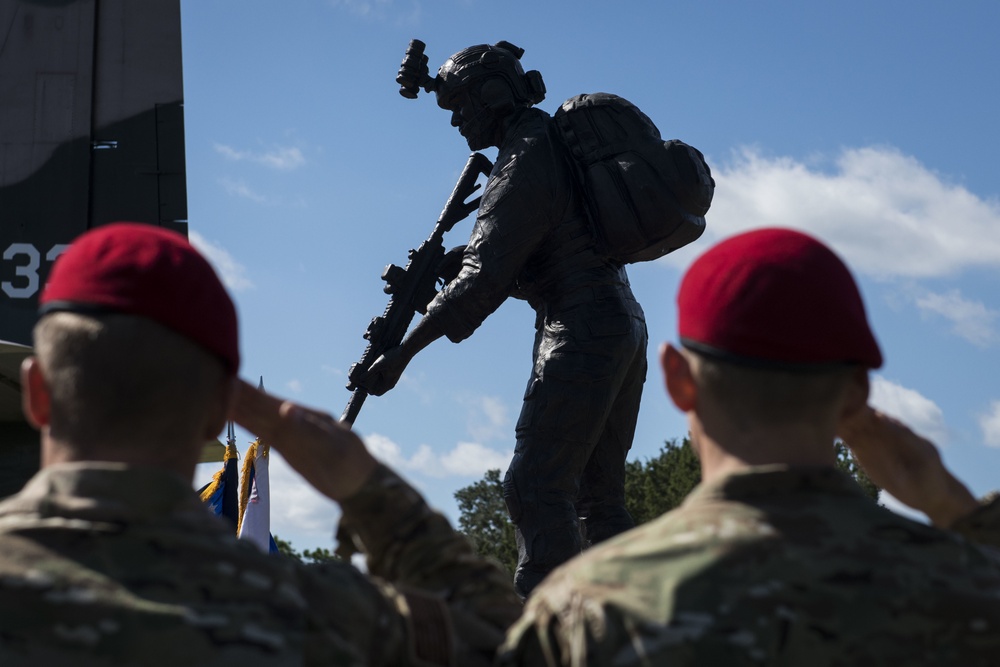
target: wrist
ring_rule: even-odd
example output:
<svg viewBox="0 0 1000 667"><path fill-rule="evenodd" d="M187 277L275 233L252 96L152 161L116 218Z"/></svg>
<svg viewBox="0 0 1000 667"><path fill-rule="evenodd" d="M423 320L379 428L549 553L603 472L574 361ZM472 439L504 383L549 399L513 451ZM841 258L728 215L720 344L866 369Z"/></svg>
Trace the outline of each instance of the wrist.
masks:
<svg viewBox="0 0 1000 667"><path fill-rule="evenodd" d="M442 336L443 334L434 318L430 316L424 316L409 334L405 337L400 346L400 353L403 359L408 363L423 349L438 338Z"/></svg>
<svg viewBox="0 0 1000 667"><path fill-rule="evenodd" d="M338 503L343 503L355 497L365 489L375 477L376 471L381 467L379 463L366 449L350 467L352 471L352 483L343 486L336 499Z"/></svg>
<svg viewBox="0 0 1000 667"><path fill-rule="evenodd" d="M948 473L949 478L946 485L946 491L930 502L926 508L922 509L934 525L941 528L949 529L960 519L975 511L979 506L979 502L964 485Z"/></svg>

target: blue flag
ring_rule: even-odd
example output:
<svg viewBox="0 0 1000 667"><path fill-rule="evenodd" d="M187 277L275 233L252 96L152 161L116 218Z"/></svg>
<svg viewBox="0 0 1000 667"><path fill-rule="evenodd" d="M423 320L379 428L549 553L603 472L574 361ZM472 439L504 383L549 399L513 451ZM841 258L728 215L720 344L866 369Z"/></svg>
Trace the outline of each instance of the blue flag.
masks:
<svg viewBox="0 0 1000 667"><path fill-rule="evenodd" d="M198 491L200 499L207 505L211 512L230 521L234 527L238 525L239 515L239 476L237 463L239 455L235 443L234 425L230 421L226 448L223 460L223 467L214 475L212 480Z"/></svg>

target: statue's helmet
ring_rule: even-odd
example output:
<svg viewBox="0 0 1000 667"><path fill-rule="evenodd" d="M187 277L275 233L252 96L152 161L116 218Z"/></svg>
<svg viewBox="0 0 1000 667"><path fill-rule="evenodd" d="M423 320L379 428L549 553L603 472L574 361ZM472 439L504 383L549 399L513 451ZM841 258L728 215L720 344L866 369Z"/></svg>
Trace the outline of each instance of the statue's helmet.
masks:
<svg viewBox="0 0 1000 667"><path fill-rule="evenodd" d="M457 95L468 92L472 87L488 81L504 82L505 86L491 85L489 92L484 92L484 104L503 114L505 107L528 106L541 102L545 95L545 88L540 73L536 71L525 72L519 62L524 50L506 41L501 41L494 45L483 44L469 47L451 56L439 69L435 83L438 106L445 109L451 108Z"/></svg>

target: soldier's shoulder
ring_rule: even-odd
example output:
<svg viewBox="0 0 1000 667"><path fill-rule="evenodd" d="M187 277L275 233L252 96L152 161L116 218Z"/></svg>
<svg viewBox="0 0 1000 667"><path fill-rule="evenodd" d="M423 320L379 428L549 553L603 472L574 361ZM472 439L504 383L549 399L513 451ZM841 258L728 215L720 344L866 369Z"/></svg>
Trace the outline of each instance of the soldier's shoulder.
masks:
<svg viewBox="0 0 1000 667"><path fill-rule="evenodd" d="M668 659L675 664L738 664L768 659L782 631L789 640L780 657L798 645L802 664L825 654L841 660L845 645L867 657L885 654L887 664L945 664L944 653L934 653L934 660L912 662L920 653L907 638L937 636L943 639L922 646L945 650L947 635L970 641L964 664L980 664L987 647L996 651L1000 642L989 633L1000 621L996 600L1000 590L1000 570L971 545L954 535L876 511L849 507L823 516L809 507L786 511L772 507L770 512L714 500L685 506L593 549L556 571L534 592L506 647L507 655L552 638L561 646L581 643L569 637L587 637L588 650L610 656L636 646L654 661ZM900 622L897 609L910 609L907 623ZM718 651L714 661L701 651Z"/></svg>
<svg viewBox="0 0 1000 667"><path fill-rule="evenodd" d="M952 529L970 540L982 545L986 545L1000 551L1000 491L994 491L983 498L979 508L968 515L959 519L952 527Z"/></svg>
<svg viewBox="0 0 1000 667"><path fill-rule="evenodd" d="M203 563L194 568L188 559L172 558L150 561L135 569L113 565L103 570L75 558L72 554L62 554L24 535L0 534L0 547L4 556L0 561L0 664L145 664L225 664L235 653L244 656L249 664L287 664L301 659L308 606L291 568L282 559L262 560L240 551L201 552Z"/></svg>
<svg viewBox="0 0 1000 667"><path fill-rule="evenodd" d="M773 531L756 517L730 513L720 508L712 512L691 511L680 507L654 520L604 542L556 569L532 595L537 604L553 609L566 608L586 599L588 603L628 608L643 616L645 611L664 608L679 587L729 557L734 549L741 549L773 536Z"/></svg>
<svg viewBox="0 0 1000 667"><path fill-rule="evenodd" d="M539 167L560 158L558 152L554 150L554 146L561 146L553 131L552 120L548 114L538 109L530 108L525 110L515 123L508 129L505 140L498 153L497 162L501 172L507 166L517 163Z"/></svg>

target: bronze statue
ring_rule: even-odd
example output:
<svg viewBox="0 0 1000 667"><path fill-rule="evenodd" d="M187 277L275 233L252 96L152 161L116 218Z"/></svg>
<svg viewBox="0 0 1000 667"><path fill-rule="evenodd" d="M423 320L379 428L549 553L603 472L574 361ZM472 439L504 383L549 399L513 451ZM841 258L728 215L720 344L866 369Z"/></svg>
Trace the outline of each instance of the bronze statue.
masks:
<svg viewBox="0 0 1000 667"><path fill-rule="evenodd" d="M474 151L495 145L500 151L487 183L459 273L427 304L426 313L399 346L388 350L364 373L359 373L355 384L376 396L395 386L408 362L422 349L442 335L457 343L465 339L510 296L527 300L536 313L533 365L516 428L516 450L503 484L507 508L516 527L519 557L514 586L523 598L554 568L581 551L585 545L599 542L634 526L624 504L624 466L634 432L646 370L647 334L642 310L634 298L622 262L609 258L595 237L573 160L550 115L532 106L544 99L545 87L537 70L525 73L519 60L524 51L507 42L469 47L448 58L434 79L428 75L422 44L412 41L398 78L403 96L416 97L419 87L436 93L438 105L451 113L451 121Z"/></svg>

